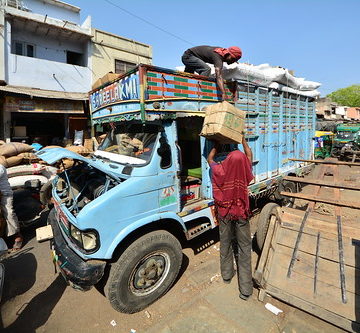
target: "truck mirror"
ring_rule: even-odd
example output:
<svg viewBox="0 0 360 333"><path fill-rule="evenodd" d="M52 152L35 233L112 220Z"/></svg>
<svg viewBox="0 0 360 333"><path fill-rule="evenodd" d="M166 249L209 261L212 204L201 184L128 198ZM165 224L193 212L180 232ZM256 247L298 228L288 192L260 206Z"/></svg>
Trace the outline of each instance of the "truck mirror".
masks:
<svg viewBox="0 0 360 333"><path fill-rule="evenodd" d="M161 168L165 169L170 167L171 165L171 148L166 139L165 136L162 135L160 138L159 143L160 141L160 146L157 151L158 154L161 158L160 164Z"/></svg>

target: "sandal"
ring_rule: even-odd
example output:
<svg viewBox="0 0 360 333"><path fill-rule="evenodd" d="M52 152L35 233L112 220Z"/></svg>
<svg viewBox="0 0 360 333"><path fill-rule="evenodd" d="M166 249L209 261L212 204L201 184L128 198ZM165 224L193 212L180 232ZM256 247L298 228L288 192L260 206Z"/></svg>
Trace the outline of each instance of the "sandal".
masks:
<svg viewBox="0 0 360 333"><path fill-rule="evenodd" d="M15 240L14 244L11 250L13 251L17 251L21 249L23 244L23 238L21 237L17 237Z"/></svg>

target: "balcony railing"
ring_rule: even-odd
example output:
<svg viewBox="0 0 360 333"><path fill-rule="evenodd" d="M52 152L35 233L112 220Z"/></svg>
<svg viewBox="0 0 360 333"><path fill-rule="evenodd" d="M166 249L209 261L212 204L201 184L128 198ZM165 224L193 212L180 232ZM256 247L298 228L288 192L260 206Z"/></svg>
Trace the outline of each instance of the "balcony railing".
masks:
<svg viewBox="0 0 360 333"><path fill-rule="evenodd" d="M0 0L0 7L4 7L6 6L14 8L25 11L31 11L23 4L25 3L21 0Z"/></svg>

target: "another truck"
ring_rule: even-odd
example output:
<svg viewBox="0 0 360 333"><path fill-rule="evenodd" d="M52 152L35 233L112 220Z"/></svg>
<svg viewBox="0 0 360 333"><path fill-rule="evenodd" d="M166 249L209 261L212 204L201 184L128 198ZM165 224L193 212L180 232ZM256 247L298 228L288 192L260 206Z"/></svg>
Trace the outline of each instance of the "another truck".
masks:
<svg viewBox="0 0 360 333"><path fill-rule="evenodd" d="M176 279L182 263L182 246L188 241L217 226L217 222L214 213L209 167L206 159L213 144L199 135L202 127L206 107L219 101L221 94L214 79L147 65L141 65L117 79L90 92L91 118L95 133L106 133L106 138L89 159L62 148L43 149L37 155L51 164L63 159L74 159L74 166L60 173L53 182L53 193L54 209L50 212L48 222L52 227L54 236L52 243L53 255L61 272L74 288L85 290L99 283L105 284L104 290L113 308L119 311L129 313L140 311L166 293ZM311 159L313 155L312 139L315 131L315 109L313 99L308 97L256 86L246 82L237 82L235 106L246 111L246 138L254 154L253 169L255 179L248 189L254 202L261 197L275 197L281 200L278 190L281 185L287 191L296 191L294 183L281 183L283 175L300 175L310 171L311 165L289 159ZM230 99L232 83L227 83L227 93Z"/></svg>

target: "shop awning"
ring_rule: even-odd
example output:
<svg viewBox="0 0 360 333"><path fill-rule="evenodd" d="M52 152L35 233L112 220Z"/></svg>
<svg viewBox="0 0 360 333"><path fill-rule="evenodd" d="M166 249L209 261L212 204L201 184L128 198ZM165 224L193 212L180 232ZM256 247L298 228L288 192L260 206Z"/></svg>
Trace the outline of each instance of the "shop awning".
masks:
<svg viewBox="0 0 360 333"><path fill-rule="evenodd" d="M5 86L0 86L0 91L25 95L32 97L50 98L55 99L78 100L80 101L88 99L88 94L86 93L66 92L47 90L32 88L16 86L7 85Z"/></svg>

